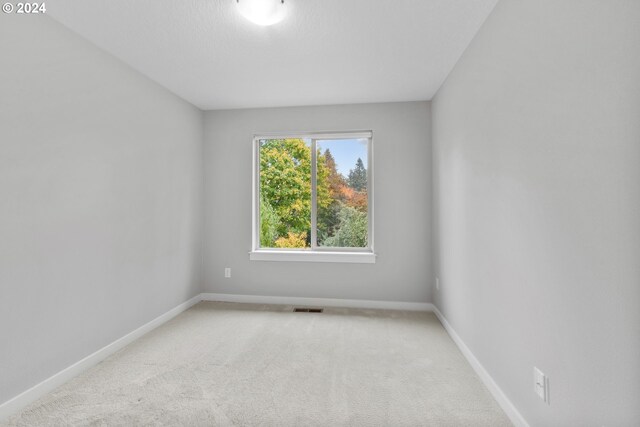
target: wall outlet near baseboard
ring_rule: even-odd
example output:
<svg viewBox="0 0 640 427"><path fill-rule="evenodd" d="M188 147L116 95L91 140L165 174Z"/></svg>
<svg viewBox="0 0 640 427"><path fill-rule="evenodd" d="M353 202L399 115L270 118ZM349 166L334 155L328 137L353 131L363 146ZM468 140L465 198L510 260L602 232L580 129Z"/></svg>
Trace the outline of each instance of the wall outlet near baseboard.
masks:
<svg viewBox="0 0 640 427"><path fill-rule="evenodd" d="M225 272L224 270L225 278L230 278L231 276L231 268L227 267L225 267Z"/></svg>
<svg viewBox="0 0 640 427"><path fill-rule="evenodd" d="M545 402L549 405L549 390L548 377L543 373L536 367L534 367L534 390L537 395Z"/></svg>
<svg viewBox="0 0 640 427"><path fill-rule="evenodd" d="M440 291L440 281L439 277L436 277L435 280L436 290Z"/></svg>

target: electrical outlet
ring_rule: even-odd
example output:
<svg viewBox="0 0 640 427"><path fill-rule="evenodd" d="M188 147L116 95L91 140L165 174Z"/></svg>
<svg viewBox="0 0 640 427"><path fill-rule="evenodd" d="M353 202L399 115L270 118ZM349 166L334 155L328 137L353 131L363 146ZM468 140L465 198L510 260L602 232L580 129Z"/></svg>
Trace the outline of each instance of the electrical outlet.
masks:
<svg viewBox="0 0 640 427"><path fill-rule="evenodd" d="M544 402L549 403L549 393L548 380L547 376L538 369L539 368L534 367L534 391Z"/></svg>
<svg viewBox="0 0 640 427"><path fill-rule="evenodd" d="M230 278L231 276L231 268L227 267L225 269L224 275L225 273L225 278Z"/></svg>
<svg viewBox="0 0 640 427"><path fill-rule="evenodd" d="M435 282L436 286L436 290L440 291L440 282L439 277L436 277Z"/></svg>

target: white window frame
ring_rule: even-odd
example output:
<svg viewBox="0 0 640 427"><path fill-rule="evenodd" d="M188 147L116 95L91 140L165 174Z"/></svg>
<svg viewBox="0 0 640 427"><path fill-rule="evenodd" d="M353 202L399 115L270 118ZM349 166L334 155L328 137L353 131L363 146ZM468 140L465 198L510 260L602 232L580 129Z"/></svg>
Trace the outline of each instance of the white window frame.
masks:
<svg viewBox="0 0 640 427"><path fill-rule="evenodd" d="M345 132L298 132L269 134L269 133L256 134L253 139L252 212L252 248L249 253L251 261L289 261L320 262L361 263L375 263L376 257L374 250L374 222L373 131L347 131ZM311 139L311 196L312 200L311 219L311 248L302 249L284 248L260 248L260 240L259 236L260 224L259 199L260 155L259 146L260 140L269 139L285 139L288 138ZM317 149L317 140L367 139L367 157L368 239L368 248L354 248L322 247L317 245L317 191L316 187Z"/></svg>

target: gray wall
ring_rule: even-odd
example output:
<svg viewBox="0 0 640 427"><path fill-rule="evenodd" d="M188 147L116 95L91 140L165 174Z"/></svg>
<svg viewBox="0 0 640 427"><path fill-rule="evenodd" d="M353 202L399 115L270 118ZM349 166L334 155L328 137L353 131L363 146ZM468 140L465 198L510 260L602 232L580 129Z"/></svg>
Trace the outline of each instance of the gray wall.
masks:
<svg viewBox="0 0 640 427"><path fill-rule="evenodd" d="M571 0L517 1L504 0L500 2L436 96L433 105L436 221L438 232L435 271L441 278L441 290L434 295L437 306L522 414L533 426L637 426L640 410L640 1ZM551 404L545 405L533 392L532 368L535 364L550 377Z"/></svg>
<svg viewBox="0 0 640 427"><path fill-rule="evenodd" d="M431 187L430 104L425 102L215 111L205 112L205 161L207 166L205 188L205 292L258 295L358 299L394 301L427 302L429 294L430 263ZM249 261L248 253L251 248L252 140L254 133L270 132L345 130L369 130L374 131L375 205L375 245L378 256L376 264L351 264ZM224 279L224 267L232 267L232 278Z"/></svg>
<svg viewBox="0 0 640 427"><path fill-rule="evenodd" d="M200 238L202 175L202 113L45 16L0 15L0 404L165 312L200 292L201 243Z"/></svg>

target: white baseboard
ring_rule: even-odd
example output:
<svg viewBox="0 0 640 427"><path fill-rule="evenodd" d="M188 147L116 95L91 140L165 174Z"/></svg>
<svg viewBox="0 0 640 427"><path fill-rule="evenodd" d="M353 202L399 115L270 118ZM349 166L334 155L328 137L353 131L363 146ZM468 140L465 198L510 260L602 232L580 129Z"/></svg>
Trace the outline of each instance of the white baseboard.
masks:
<svg viewBox="0 0 640 427"><path fill-rule="evenodd" d="M528 423L513 404L507 397L497 384L456 332L434 304L433 310L445 329L472 367L509 418L516 427L529 427Z"/></svg>
<svg viewBox="0 0 640 427"><path fill-rule="evenodd" d="M5 402L0 405L0 421L16 413L31 403L78 375L82 372L100 362L132 342L201 301L201 295L198 295L179 305L135 330L111 343L90 355L27 390L15 397Z"/></svg>
<svg viewBox="0 0 640 427"><path fill-rule="evenodd" d="M323 298L291 297L245 295L210 293L203 293L201 296L203 301L211 301L262 304L291 305L328 307L362 308L414 311L433 311L434 307L431 303L402 302L392 301L362 300Z"/></svg>

